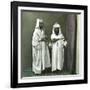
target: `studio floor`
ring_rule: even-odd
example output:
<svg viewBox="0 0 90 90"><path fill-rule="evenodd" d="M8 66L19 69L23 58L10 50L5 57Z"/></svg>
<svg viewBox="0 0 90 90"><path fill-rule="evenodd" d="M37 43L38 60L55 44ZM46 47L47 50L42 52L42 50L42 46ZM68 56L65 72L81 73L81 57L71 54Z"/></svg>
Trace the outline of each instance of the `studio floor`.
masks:
<svg viewBox="0 0 90 90"><path fill-rule="evenodd" d="M56 75L70 75L70 72L66 71L67 70L63 70L61 71L57 70L53 72L52 73L51 68L48 68L41 72L43 73L39 74L34 74L34 72L32 72L31 68L27 68L29 69L24 70L23 75L23 77L27 77L38 76L43 76Z"/></svg>

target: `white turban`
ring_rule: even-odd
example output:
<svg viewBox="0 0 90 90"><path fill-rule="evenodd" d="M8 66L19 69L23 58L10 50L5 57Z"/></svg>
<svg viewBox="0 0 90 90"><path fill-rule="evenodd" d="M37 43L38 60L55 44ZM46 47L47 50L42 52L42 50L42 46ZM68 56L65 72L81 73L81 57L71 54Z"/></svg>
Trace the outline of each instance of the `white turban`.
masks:
<svg viewBox="0 0 90 90"><path fill-rule="evenodd" d="M39 28L39 23L42 22L43 22L43 20L38 18L37 17L36 24L35 28Z"/></svg>
<svg viewBox="0 0 90 90"><path fill-rule="evenodd" d="M52 34L55 34L54 30L55 28L59 28L59 34L61 34L61 28L60 24L58 24L57 22L53 25Z"/></svg>

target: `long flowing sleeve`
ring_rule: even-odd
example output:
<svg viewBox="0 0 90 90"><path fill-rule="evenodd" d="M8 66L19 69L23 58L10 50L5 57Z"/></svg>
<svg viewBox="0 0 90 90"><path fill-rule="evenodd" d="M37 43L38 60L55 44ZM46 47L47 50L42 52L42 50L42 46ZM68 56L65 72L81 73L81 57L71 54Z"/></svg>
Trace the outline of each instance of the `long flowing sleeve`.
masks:
<svg viewBox="0 0 90 90"><path fill-rule="evenodd" d="M59 37L60 39L61 37L63 46L66 46L67 44L67 42L64 37L62 33Z"/></svg>
<svg viewBox="0 0 90 90"><path fill-rule="evenodd" d="M32 42L32 46L36 47L40 46L40 39L41 41L40 33L36 32L33 33Z"/></svg>
<svg viewBox="0 0 90 90"><path fill-rule="evenodd" d="M54 34L51 34L51 40L55 39L56 38Z"/></svg>

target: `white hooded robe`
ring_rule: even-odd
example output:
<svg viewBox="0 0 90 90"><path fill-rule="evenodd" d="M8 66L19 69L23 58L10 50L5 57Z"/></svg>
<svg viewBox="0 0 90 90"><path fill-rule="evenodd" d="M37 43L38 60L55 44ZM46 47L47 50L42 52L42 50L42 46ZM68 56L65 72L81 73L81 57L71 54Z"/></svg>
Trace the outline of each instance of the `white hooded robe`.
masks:
<svg viewBox="0 0 90 90"><path fill-rule="evenodd" d="M32 39L32 50L33 54L32 52L33 56L32 69L35 74L41 74L42 69L43 70L45 70L45 68L47 68L51 66L50 63L50 59L48 47L45 41L39 41L45 36L44 31L45 30L40 30L39 25L40 20L42 23L42 20L38 19L37 20L36 27L35 28Z"/></svg>
<svg viewBox="0 0 90 90"><path fill-rule="evenodd" d="M52 43L52 71L58 70L62 70L63 69L64 59L64 45L66 45L66 41L64 41L64 37L62 33L61 32L60 25L57 23L56 22L53 26L52 35L51 36L51 40L56 39L61 39L57 41ZM59 29L59 33L57 36L54 31L54 30L57 26Z"/></svg>

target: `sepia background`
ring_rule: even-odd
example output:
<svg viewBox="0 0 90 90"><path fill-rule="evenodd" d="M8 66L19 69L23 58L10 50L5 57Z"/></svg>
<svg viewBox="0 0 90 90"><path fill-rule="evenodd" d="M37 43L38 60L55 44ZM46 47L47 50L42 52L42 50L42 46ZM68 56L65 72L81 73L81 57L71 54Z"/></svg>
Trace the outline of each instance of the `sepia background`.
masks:
<svg viewBox="0 0 90 90"><path fill-rule="evenodd" d="M48 36L48 39L50 39L50 36L52 32L52 28L54 23L57 22L61 25L62 32L64 36L68 43L67 47L63 50L65 50L65 54L64 59L65 57L64 63L64 67L62 71L63 72L60 72L52 73L50 69L47 70L46 74L40 74L43 75L53 75L60 74L58 75L63 74L63 75L70 74L76 74L76 43L77 27L77 14L72 13L58 12L51 12L35 11L28 11L22 10L21 13L21 73L22 77L30 76L34 76L34 73L32 71L32 35L35 28L36 23L36 19L39 18L43 19L44 22L45 32ZM50 49L49 49L50 51L52 50ZM51 52L50 53L51 55Z"/></svg>

